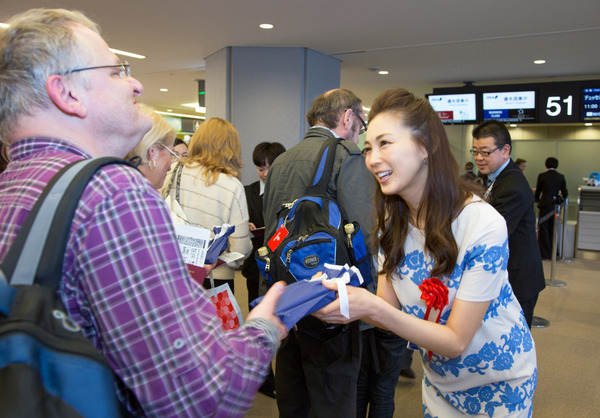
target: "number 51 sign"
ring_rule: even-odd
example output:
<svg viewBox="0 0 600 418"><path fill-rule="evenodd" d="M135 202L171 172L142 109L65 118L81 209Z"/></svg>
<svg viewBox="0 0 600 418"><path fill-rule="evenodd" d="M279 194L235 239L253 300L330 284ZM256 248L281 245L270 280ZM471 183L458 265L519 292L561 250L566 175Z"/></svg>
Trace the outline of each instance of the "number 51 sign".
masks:
<svg viewBox="0 0 600 418"><path fill-rule="evenodd" d="M581 92L581 88L574 88L567 83L563 86L559 83L553 83L540 88L539 102L539 123L576 123L581 121L580 114Z"/></svg>

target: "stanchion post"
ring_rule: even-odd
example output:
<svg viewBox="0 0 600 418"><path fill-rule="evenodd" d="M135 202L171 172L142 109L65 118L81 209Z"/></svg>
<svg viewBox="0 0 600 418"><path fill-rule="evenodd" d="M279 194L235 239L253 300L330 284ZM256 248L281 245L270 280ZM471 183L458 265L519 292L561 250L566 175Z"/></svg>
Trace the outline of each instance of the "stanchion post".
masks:
<svg viewBox="0 0 600 418"><path fill-rule="evenodd" d="M555 206L554 216L553 231L552 249L551 258L551 280L546 279L546 283L548 286L561 287L566 286L566 282L560 280L556 280L555 275L556 261L557 239L557 227L556 227L559 216L559 210L560 206Z"/></svg>
<svg viewBox="0 0 600 418"><path fill-rule="evenodd" d="M541 317L533 316L532 321L532 328L545 328L550 326L550 322L547 320Z"/></svg>
<svg viewBox="0 0 600 418"><path fill-rule="evenodd" d="M564 248L566 233L567 233L568 213L568 198L565 198L563 203L563 207L564 207L562 219L563 219L562 226L561 249L561 259L560 261L566 262L570 262L573 260L566 260L565 255L565 246Z"/></svg>

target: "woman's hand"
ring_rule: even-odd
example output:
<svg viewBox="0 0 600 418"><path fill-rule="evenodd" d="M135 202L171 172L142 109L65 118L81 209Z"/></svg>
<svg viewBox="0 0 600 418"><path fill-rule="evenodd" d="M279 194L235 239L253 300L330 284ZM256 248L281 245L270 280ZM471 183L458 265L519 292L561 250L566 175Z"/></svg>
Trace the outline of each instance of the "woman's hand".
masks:
<svg viewBox="0 0 600 418"><path fill-rule="evenodd" d="M312 314L324 322L336 324L344 324L360 319L368 323L390 331L422 347L450 358L454 358L463 353L466 348L471 342L487 311L490 301L478 302L463 301L457 298L454 301L451 313L445 325L425 320L405 313L400 310L400 304L393 295L393 286L388 282L382 281L380 276L378 297L365 289L351 286L347 286L349 305L349 320L340 313L340 305L339 298ZM337 283L324 281L323 285L332 290L337 290Z"/></svg>
<svg viewBox="0 0 600 418"><path fill-rule="evenodd" d="M372 322L371 314L378 301L383 302L376 296L365 289L353 286L346 286L349 303L349 318L344 317L340 311L340 302L339 297L328 305L314 312L312 315L325 322L336 324L345 324L360 319L366 322ZM329 289L337 291L337 284L333 281L325 281L321 283Z"/></svg>

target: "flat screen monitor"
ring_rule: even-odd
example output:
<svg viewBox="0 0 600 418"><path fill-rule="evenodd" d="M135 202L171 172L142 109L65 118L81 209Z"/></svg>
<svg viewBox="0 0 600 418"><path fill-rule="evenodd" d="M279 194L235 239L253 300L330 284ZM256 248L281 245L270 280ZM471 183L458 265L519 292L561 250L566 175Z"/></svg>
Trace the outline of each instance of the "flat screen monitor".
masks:
<svg viewBox="0 0 600 418"><path fill-rule="evenodd" d="M536 119L536 102L535 91L514 91L510 92L487 92L483 93L483 120L497 120L503 122L534 122Z"/></svg>
<svg viewBox="0 0 600 418"><path fill-rule="evenodd" d="M452 124L461 123L476 122L477 119L476 114L476 93L470 93L468 94L452 94L428 95L429 102L433 108L438 114L443 123Z"/></svg>
<svg viewBox="0 0 600 418"><path fill-rule="evenodd" d="M582 118L584 122L595 121L600 121L600 88L584 88L582 93Z"/></svg>

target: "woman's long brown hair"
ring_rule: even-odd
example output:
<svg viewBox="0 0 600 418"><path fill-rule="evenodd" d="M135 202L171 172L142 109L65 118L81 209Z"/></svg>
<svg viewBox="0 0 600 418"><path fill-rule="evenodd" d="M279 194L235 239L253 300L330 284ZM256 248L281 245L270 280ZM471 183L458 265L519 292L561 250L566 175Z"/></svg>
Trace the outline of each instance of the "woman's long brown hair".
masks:
<svg viewBox="0 0 600 418"><path fill-rule="evenodd" d="M390 113L397 117L403 126L411 130L413 139L426 150L428 175L427 181L416 217L425 228L425 248L431 255L434 261L434 267L431 273L432 277L452 274L458 255L458 248L451 229L452 221L458 216L466 201L472 193L480 194L479 187L461 178L459 174L459 165L450 150L449 142L443 126L437 114L430 105L427 99L419 98L401 87L383 91L375 100L369 113L369 119L374 120L380 113ZM410 211L405 201L399 195L384 195L378 187L375 197L376 222L375 227L376 245L380 247L386 257L380 271L389 278L391 274L405 258L404 248L409 226Z"/></svg>

